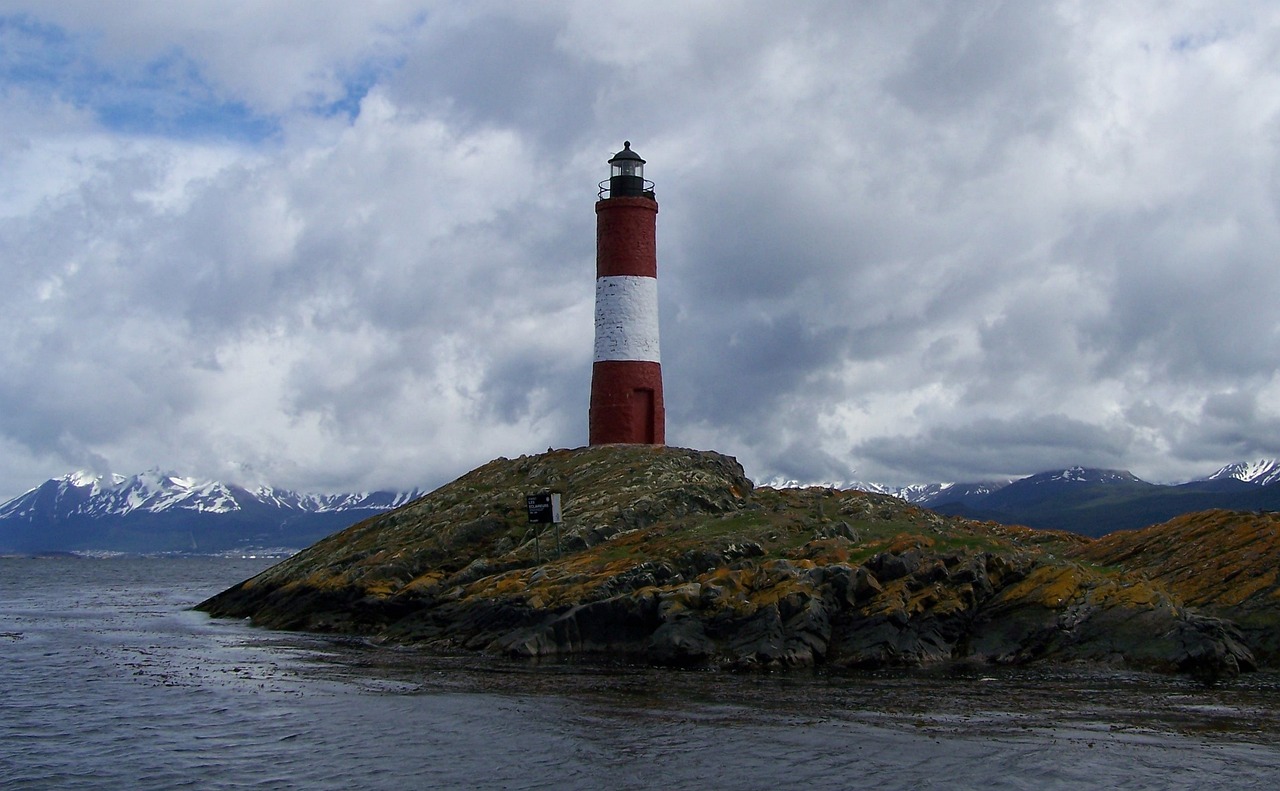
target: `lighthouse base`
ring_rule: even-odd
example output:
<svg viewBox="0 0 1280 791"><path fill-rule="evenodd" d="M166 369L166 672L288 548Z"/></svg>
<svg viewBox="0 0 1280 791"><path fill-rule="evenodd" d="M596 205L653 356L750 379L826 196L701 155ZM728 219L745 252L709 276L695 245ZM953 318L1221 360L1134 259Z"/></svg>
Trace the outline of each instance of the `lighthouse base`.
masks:
<svg viewBox="0 0 1280 791"><path fill-rule="evenodd" d="M589 421L589 444L665 444L665 413L662 389L661 367L659 363L640 361L596 361L593 366Z"/></svg>

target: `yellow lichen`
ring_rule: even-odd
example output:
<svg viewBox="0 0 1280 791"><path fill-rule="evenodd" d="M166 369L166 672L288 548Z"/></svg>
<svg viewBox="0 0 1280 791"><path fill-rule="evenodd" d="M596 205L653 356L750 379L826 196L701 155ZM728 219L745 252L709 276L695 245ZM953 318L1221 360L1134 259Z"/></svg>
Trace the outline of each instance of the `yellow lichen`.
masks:
<svg viewBox="0 0 1280 791"><path fill-rule="evenodd" d="M999 600L1006 602L1016 601L1056 609L1064 606L1081 593L1083 571L1076 566L1066 565L1064 566L1039 566L1023 579L1008 586L999 592Z"/></svg>

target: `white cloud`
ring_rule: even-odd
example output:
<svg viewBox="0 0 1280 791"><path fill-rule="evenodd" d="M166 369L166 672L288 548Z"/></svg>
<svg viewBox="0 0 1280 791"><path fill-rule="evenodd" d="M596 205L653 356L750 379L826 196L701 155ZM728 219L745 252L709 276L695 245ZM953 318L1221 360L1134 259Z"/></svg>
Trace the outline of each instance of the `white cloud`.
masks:
<svg viewBox="0 0 1280 791"><path fill-rule="evenodd" d="M584 442L590 357L594 188L624 137L632 140L657 184L663 335L670 441L738 454L756 477L910 480L1026 474L1075 462L1125 467L1159 481L1206 473L1222 462L1280 453L1276 400L1277 282L1270 272L1280 232L1280 86L1271 62L1280 41L1280 13L1263 3L809 5L781 13L769 4L243 3L0 3L10 60L0 65L0 277L0 402L1 496L74 466L173 467L190 474L254 478L306 489L440 483L489 458Z"/></svg>

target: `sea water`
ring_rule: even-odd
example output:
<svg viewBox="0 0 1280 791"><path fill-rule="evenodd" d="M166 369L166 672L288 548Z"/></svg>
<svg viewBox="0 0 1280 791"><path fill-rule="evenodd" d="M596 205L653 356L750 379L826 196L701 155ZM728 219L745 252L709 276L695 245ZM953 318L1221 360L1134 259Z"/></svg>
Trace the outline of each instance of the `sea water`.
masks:
<svg viewBox="0 0 1280 791"><path fill-rule="evenodd" d="M1043 668L997 671L977 667L910 673L842 674L806 671L760 674L663 670L617 664L532 664L470 654L444 655L350 639L261 630L240 621L214 620L189 609L201 600L259 571L271 562L252 558L0 559L0 789L384 789L471 788L518 789L848 788L909 789L1280 788L1280 675L1262 672L1208 688L1186 678L1102 670Z"/></svg>

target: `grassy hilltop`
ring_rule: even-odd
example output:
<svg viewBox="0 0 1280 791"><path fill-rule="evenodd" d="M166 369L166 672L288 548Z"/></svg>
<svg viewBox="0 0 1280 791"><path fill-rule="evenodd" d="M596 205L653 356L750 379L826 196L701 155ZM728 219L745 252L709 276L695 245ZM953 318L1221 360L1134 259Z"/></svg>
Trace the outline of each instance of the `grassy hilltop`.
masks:
<svg viewBox="0 0 1280 791"><path fill-rule="evenodd" d="M887 496L819 488L778 490L754 487L735 460L716 453L655 446L603 446L492 461L411 504L352 526L200 605L213 615L247 617L269 627L359 634L390 641L531 656L614 656L661 664L769 667L818 664L865 668L955 661L1021 663L1039 660L1091 661L1170 671L1228 674L1280 659L1275 633L1280 589L1264 559L1276 557L1276 522L1269 516L1219 513L1101 540L942 516ZM557 555L555 530L545 527L537 544L525 514L524 495L546 488L563 492L562 554Z"/></svg>

